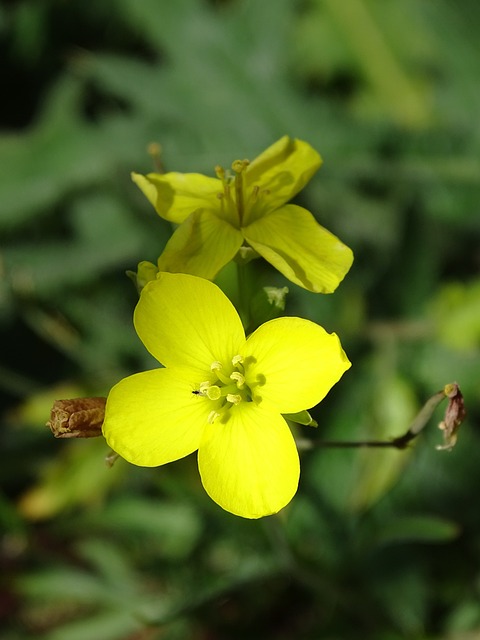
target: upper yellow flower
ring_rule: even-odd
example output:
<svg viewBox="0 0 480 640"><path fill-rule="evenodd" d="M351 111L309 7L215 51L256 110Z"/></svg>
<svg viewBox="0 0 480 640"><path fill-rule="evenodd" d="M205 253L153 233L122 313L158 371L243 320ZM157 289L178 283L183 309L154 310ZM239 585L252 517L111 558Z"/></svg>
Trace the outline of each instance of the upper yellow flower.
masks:
<svg viewBox="0 0 480 640"><path fill-rule="evenodd" d="M296 413L317 404L350 366L337 337L310 321L292 317L279 318L263 324L247 338L236 310L220 289L211 282L191 275L162 273L143 288L134 316L135 329L146 347L165 367L133 375L119 382L108 395L103 432L111 448L132 463L144 466L157 466L182 458L198 449L198 465L203 484L210 497L226 510L246 518L257 518L277 512L289 502L297 490L299 475L298 453L290 429L281 414Z"/></svg>
<svg viewBox="0 0 480 640"><path fill-rule="evenodd" d="M180 226L174 233L158 261L159 271L190 273L212 280L221 268L234 258L242 245L250 246L291 281L313 292L328 293L333 292L349 270L353 260L352 251L336 237L318 224L312 214L302 207L286 203L300 191L323 163L319 154L306 142L284 136L252 161L237 161L232 164L233 175L220 168L216 168L217 179L194 173L185 174L174 172L163 174L152 173L145 176L133 173L132 178L153 205L160 216Z"/></svg>

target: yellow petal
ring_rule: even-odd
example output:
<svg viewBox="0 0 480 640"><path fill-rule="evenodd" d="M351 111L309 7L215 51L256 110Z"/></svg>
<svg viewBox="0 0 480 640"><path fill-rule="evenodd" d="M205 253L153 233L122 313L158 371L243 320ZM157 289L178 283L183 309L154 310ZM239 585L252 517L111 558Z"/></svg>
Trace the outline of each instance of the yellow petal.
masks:
<svg viewBox="0 0 480 640"><path fill-rule="evenodd" d="M306 142L284 136L268 148L250 163L246 171L246 182L247 186L259 185L262 193L257 202L252 208L250 220L255 219L268 211L279 207L296 195L307 183L322 164L322 160L319 154Z"/></svg>
<svg viewBox="0 0 480 640"><path fill-rule="evenodd" d="M232 304L221 290L214 284L201 278L186 274L160 273L155 281L149 282L142 291L140 298L134 313L134 324L140 338L150 353L165 366L184 366L210 371L210 366L215 360L224 363L231 362L232 357L238 353L245 340L244 330L237 312Z"/></svg>
<svg viewBox="0 0 480 640"><path fill-rule="evenodd" d="M172 172L164 174L151 173L145 176L132 172L132 179L151 203L162 218L178 224L182 222L194 211L200 208L215 210L219 208L217 195L223 192L223 186L220 180L199 174L193 173L185 173Z"/></svg>
<svg viewBox="0 0 480 640"><path fill-rule="evenodd" d="M211 498L227 511L246 518L257 518L278 512L290 501L296 492L299 478L299 462L297 449L292 435L285 421L280 415L255 406L251 403L242 403L232 409L230 419L224 424L217 422L206 427L198 453L198 462L203 485Z"/></svg>
<svg viewBox="0 0 480 640"><path fill-rule="evenodd" d="M158 260L158 267L160 271L188 273L208 279L213 279L224 265L233 259L243 242L243 238L241 232L208 210L199 210L190 215L175 231Z"/></svg>
<svg viewBox="0 0 480 640"><path fill-rule="evenodd" d="M243 230L244 237L252 247L287 278L299 286L317 293L330 293L335 290L350 268L353 261L352 251L335 236L317 223L311 213L297 205L286 205L266 215L250 225Z"/></svg>
<svg viewBox="0 0 480 640"><path fill-rule="evenodd" d="M246 374L247 382L255 394L262 398L261 406L274 407L282 413L294 413L317 405L351 365L343 350L336 334L329 334L320 326L307 320L293 317L282 317L265 323L249 336L242 354L248 359L249 355L255 361L248 366ZM265 382L253 388L255 381Z"/></svg>
<svg viewBox="0 0 480 640"><path fill-rule="evenodd" d="M103 432L109 446L121 456L131 463L142 466L158 466L181 458L193 452L198 448L211 407L206 399L192 393L195 384L200 373L192 370L157 369L130 376L122 380L111 389L107 401Z"/></svg>

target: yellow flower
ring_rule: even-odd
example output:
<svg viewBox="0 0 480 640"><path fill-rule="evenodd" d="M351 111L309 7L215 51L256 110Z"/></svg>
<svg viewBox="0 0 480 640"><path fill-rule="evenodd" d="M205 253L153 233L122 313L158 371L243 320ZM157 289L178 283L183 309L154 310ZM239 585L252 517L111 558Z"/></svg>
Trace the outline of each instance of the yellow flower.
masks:
<svg viewBox="0 0 480 640"><path fill-rule="evenodd" d="M242 245L251 247L292 282L313 292L328 293L333 292L349 270L353 260L352 251L335 236L318 224L312 214L302 207L286 203L300 191L323 163L319 154L306 142L284 136L252 161L237 161L232 164L232 175L217 167L217 179L194 173L184 174L175 172L143 175L133 173L132 178L149 200L161 217L179 225L158 261L159 271L190 273L212 280L223 266L233 259Z"/></svg>
<svg viewBox="0 0 480 640"><path fill-rule="evenodd" d="M164 367L136 374L121 380L111 391L107 400L104 434L111 448L131 463L143 466L158 466L181 458L198 450L198 464L203 485L210 497L226 510L247 518L257 518L277 512L289 502L296 492L299 478L299 459L293 436L282 414L295 413L317 404L350 366L337 337L310 321L292 317L274 319L262 325L247 338L237 312L229 300L215 284L192 275L160 273L157 279L148 283L143 290L134 315L135 328L146 348Z"/></svg>

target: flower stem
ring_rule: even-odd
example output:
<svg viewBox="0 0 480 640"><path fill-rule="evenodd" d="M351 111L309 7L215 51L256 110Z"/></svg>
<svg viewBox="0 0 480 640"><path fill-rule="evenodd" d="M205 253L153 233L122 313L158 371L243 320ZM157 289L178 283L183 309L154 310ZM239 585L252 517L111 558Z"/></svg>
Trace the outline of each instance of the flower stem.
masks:
<svg viewBox="0 0 480 640"><path fill-rule="evenodd" d="M448 398L449 400L444 419L439 425L444 434L445 445L437 446L437 449L451 450L456 442L458 429L466 414L462 395L457 383L449 383L441 390L428 399L414 419L405 433L390 440L330 441L323 440L317 441L302 440L297 442L299 449L309 449L317 447L340 448L388 448L405 449L410 443L423 430L434 411L443 399Z"/></svg>
<svg viewBox="0 0 480 640"><path fill-rule="evenodd" d="M238 293L239 307L238 311L247 333L248 333L251 322L250 311L251 287L250 279L248 271L248 265L236 262L237 273Z"/></svg>

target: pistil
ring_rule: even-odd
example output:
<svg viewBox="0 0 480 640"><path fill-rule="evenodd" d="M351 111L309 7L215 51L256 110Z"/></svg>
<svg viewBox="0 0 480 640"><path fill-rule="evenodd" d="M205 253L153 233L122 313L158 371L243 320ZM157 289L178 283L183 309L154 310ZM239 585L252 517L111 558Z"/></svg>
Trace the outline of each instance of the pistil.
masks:
<svg viewBox="0 0 480 640"><path fill-rule="evenodd" d="M249 164L249 160L237 160L232 163L232 168L235 173L235 197L238 216L240 226L242 226L245 212L245 195L244 172Z"/></svg>

